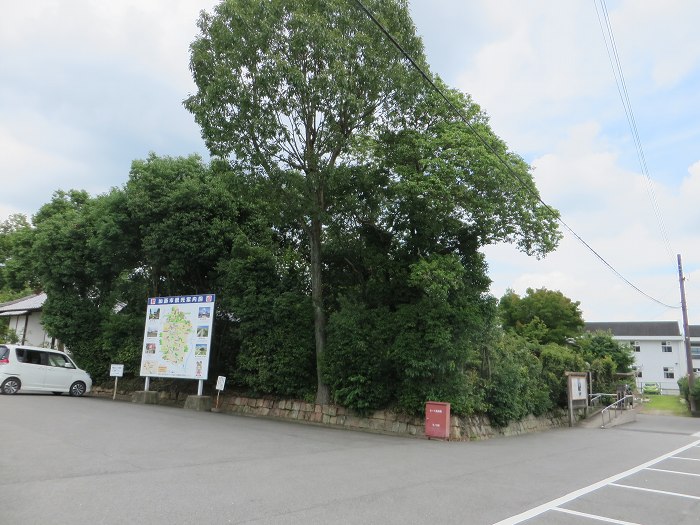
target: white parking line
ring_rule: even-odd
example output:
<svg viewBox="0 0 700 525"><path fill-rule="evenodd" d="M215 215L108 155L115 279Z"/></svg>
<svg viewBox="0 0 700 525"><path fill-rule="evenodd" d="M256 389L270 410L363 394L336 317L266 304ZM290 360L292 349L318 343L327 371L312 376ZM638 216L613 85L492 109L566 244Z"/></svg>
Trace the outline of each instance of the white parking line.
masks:
<svg viewBox="0 0 700 525"><path fill-rule="evenodd" d="M624 488L642 491L647 492L657 493L667 495L682 497L690 499L700 500L700 496L696 496L680 493L666 491L648 488L628 485L613 483L611 483L608 485Z"/></svg>
<svg viewBox="0 0 700 525"><path fill-rule="evenodd" d="M652 468L648 468L645 470L675 474L684 475L689 476L700 477L700 474L696 473L691 473L679 471Z"/></svg>
<svg viewBox="0 0 700 525"><path fill-rule="evenodd" d="M577 516L584 517L592 519L599 521L621 525L640 525L640 524L633 522L624 521L586 513L571 510L558 507L550 509L553 511L557 511Z"/></svg>
<svg viewBox="0 0 700 525"><path fill-rule="evenodd" d="M496 523L493 525L516 525L541 514L596 490L608 485L614 484L614 482L636 473L644 469L696 446L700 445L700 440L682 447L628 470L610 477L588 486L577 490L563 496L514 516L507 518Z"/></svg>
<svg viewBox="0 0 700 525"><path fill-rule="evenodd" d="M696 461L700 461L700 459L694 458L683 457L679 456L676 456L668 459L672 459L685 460Z"/></svg>

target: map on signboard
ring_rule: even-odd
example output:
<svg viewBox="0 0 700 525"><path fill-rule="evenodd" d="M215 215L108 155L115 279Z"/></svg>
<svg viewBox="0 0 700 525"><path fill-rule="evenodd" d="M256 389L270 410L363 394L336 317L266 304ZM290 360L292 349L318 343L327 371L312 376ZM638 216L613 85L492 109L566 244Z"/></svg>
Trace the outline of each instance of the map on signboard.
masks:
<svg viewBox="0 0 700 525"><path fill-rule="evenodd" d="M215 298L213 294L200 295L150 298L148 302L143 342L141 368L140 372L141 376L207 379Z"/></svg>
<svg viewBox="0 0 700 525"><path fill-rule="evenodd" d="M189 339L192 329L192 324L187 317L184 312L177 307L173 307L171 311L166 316L160 336L160 350L162 354L162 359L175 365L181 365L189 351Z"/></svg>

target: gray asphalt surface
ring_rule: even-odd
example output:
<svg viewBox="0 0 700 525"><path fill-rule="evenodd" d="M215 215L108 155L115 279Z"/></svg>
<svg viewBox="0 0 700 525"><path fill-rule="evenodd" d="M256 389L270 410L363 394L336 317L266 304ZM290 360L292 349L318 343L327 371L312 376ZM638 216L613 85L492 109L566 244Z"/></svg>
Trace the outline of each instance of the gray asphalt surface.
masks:
<svg viewBox="0 0 700 525"><path fill-rule="evenodd" d="M346 431L277 421L191 411L177 408L139 405L105 399L42 395L0 396L0 524L247 523L295 524L350 523L445 523L494 524L700 440L691 435L700 431L700 420L662 416L639 416L637 422L611 429L563 429L537 434L479 442L443 442ZM605 485L604 489L586 493L557 509L533 517L526 523L596 523L567 511L628 517L635 523L663 524L700 523L700 500ZM690 487L700 496L700 469L700 447L693 447L683 454L696 454L698 461L672 458L659 465L683 465L690 475L665 474L660 470L642 471L618 484L643 483L667 492L665 475L674 491Z"/></svg>

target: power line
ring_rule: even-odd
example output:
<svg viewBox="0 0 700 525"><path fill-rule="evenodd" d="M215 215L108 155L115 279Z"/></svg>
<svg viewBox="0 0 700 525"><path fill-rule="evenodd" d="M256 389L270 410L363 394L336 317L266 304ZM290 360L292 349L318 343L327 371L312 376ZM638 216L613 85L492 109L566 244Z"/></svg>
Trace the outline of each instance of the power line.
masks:
<svg viewBox="0 0 700 525"><path fill-rule="evenodd" d="M594 0L594 4L606 49L619 94L633 139L641 171L645 175L648 193L661 235L669 255L673 256L667 231L661 210L657 200L652 179L648 167L632 108L616 43L605 0L600 0L600 9L603 14L603 20L598 9L598 3Z"/></svg>
<svg viewBox="0 0 700 525"><path fill-rule="evenodd" d="M507 171L526 191L543 205L558 221L569 232L600 261L619 278L636 291L651 300L667 308L677 309L681 307L668 305L646 293L627 279L609 263L580 236L563 220L555 210L542 200L538 193L529 186L510 166L485 138L481 136L477 130L471 123L465 113L451 102L444 92L437 86L430 76L426 73L374 15L360 0L354 0L360 8L402 54L405 58L430 86L433 90L439 94L457 116L489 151L503 164Z"/></svg>

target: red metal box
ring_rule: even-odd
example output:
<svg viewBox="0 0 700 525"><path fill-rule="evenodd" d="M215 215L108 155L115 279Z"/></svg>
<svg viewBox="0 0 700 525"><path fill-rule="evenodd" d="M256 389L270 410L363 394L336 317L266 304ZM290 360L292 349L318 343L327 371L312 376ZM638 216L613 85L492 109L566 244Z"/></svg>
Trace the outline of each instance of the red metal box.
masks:
<svg viewBox="0 0 700 525"><path fill-rule="evenodd" d="M442 402L429 402L426 403L425 414L425 433L428 438L432 438L449 439L450 433L450 404Z"/></svg>

